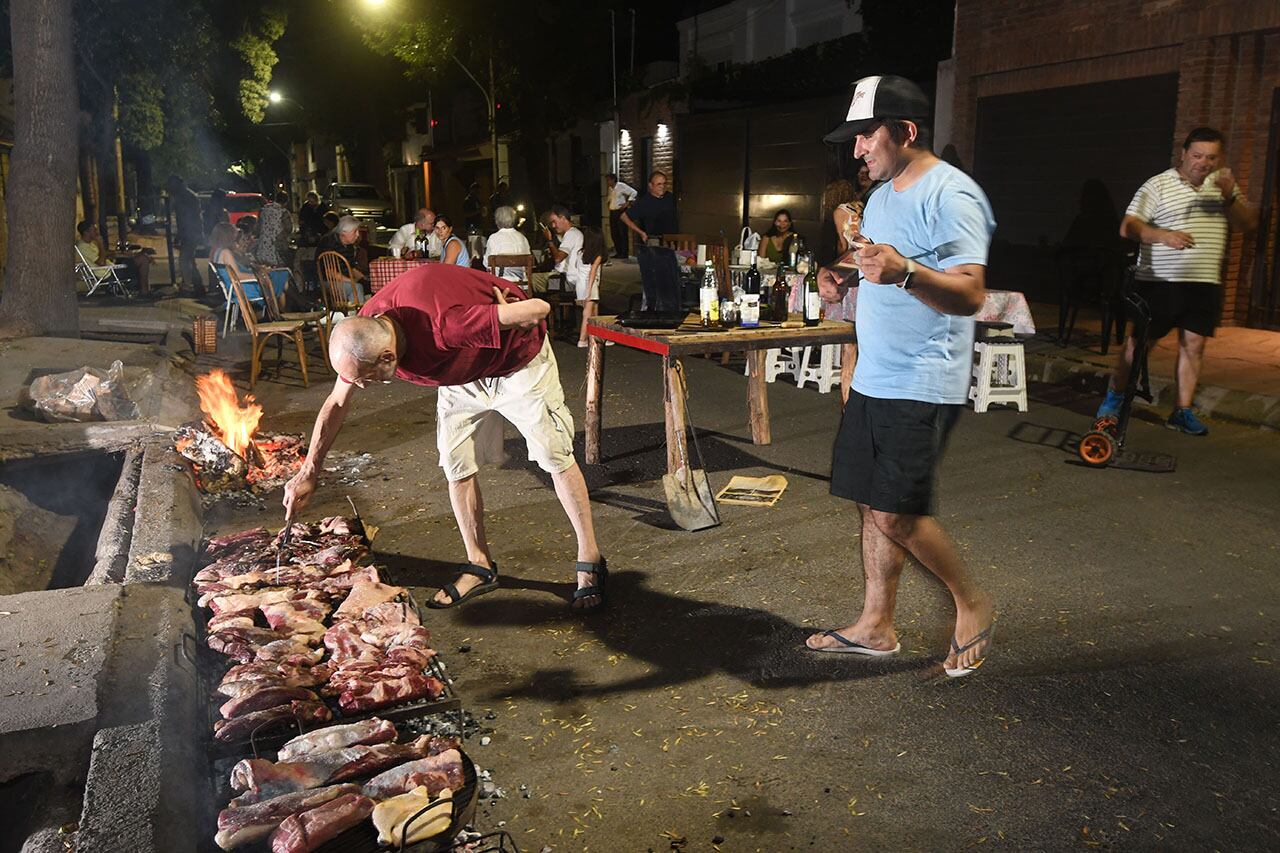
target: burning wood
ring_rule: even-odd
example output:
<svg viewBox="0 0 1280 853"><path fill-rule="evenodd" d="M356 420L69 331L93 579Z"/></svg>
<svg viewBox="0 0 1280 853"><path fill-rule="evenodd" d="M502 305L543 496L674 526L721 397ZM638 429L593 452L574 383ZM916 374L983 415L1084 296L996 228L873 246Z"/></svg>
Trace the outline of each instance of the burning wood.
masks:
<svg viewBox="0 0 1280 853"><path fill-rule="evenodd" d="M306 453L305 437L301 435L279 434L256 434L263 411L250 394L242 405L229 377L218 369L209 374L198 377L196 383L202 409L207 420L184 425L176 432L174 442L178 452L191 462L200 489L207 494L241 490L267 491L284 483L298 471Z"/></svg>

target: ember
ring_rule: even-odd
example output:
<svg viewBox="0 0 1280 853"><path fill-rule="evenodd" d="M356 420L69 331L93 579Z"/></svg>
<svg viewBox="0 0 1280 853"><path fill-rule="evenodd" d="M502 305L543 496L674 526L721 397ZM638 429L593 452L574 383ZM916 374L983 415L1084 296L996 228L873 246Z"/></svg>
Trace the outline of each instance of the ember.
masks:
<svg viewBox="0 0 1280 853"><path fill-rule="evenodd" d="M266 491L284 483L298 471L306 453L305 437L301 435L277 434L256 434L264 410L248 395L242 404L228 376L218 369L209 374L197 377L196 384L206 421L185 425L176 432L174 441L177 451L191 462L200 488L204 493L212 493L243 490Z"/></svg>

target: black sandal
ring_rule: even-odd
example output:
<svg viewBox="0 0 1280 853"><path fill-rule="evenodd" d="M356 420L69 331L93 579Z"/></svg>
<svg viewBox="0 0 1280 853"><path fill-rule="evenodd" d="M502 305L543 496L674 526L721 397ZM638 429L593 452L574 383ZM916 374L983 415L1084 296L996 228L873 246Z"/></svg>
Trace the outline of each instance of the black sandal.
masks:
<svg viewBox="0 0 1280 853"><path fill-rule="evenodd" d="M427 602L429 607L435 609L447 609L461 604L468 600L492 591L499 587L496 562L491 569L486 567L468 563L459 566L459 579L464 575L470 575L481 578L482 582L471 589L464 595L460 595L455 582L444 585L441 590L450 596L449 603L440 603L433 598Z"/></svg>
<svg viewBox="0 0 1280 853"><path fill-rule="evenodd" d="M596 576L596 581L594 585L574 590L573 600L577 601L589 597L599 597L599 602L593 606L571 607L575 612L584 614L594 612L603 607L605 603L604 593L608 577L607 560L602 556L597 563L578 561L576 565L575 572L589 573Z"/></svg>

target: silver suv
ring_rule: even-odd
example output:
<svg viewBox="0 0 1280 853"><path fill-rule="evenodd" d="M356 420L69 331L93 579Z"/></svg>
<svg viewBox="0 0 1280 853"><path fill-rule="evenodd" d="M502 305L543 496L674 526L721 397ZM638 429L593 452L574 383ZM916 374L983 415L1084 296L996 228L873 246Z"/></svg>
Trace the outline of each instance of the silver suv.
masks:
<svg viewBox="0 0 1280 853"><path fill-rule="evenodd" d="M329 185L324 198L327 209L336 211L340 214L348 214L374 225L389 227L394 225L394 212L390 203L373 185L358 183L340 183L334 182Z"/></svg>

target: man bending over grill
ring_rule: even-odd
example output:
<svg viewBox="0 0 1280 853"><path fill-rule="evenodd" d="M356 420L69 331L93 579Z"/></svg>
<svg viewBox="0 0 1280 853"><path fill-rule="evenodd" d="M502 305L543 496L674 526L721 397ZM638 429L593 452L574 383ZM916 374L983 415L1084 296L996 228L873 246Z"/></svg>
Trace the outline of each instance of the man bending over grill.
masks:
<svg viewBox="0 0 1280 853"><path fill-rule="evenodd" d="M513 423L526 439L530 459L551 475L558 497L577 535L577 585L572 607L583 613L603 606L607 568L596 542L586 484L572 452L573 422L565 401L544 320L550 309L544 300L526 298L516 284L467 267L425 264L396 278L367 302L357 315L335 326L329 345L329 360L339 377L318 415L307 457L297 475L286 485L284 503L289 517L305 506L314 491L322 464L340 429L355 391L396 377L420 385L437 387L437 443L451 502L468 557L455 581L443 587L429 604L438 608L451 607L497 588L499 576L485 536L482 498L477 476L480 465L502 460L502 416Z"/></svg>

